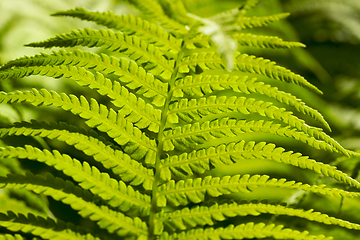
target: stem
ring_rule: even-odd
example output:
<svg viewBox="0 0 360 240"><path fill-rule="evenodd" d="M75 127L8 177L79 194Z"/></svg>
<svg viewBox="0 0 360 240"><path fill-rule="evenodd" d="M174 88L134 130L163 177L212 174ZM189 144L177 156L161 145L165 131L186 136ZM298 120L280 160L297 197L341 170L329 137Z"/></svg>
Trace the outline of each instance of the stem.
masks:
<svg viewBox="0 0 360 240"><path fill-rule="evenodd" d="M171 101L173 95L174 89L174 84L176 77L178 73L178 67L179 63L183 56L184 52L185 40L183 40L183 43L177 58L175 62L174 70L171 77L169 81L169 90L161 116L161 119L159 131L157 139L158 144L157 145L157 150L155 166L155 174L152 191L152 197L150 213L149 217L148 240L155 240L155 222L157 221L155 217L157 210L158 184L159 186L160 179L161 157L164 153L163 148L163 136L169 110L169 105Z"/></svg>

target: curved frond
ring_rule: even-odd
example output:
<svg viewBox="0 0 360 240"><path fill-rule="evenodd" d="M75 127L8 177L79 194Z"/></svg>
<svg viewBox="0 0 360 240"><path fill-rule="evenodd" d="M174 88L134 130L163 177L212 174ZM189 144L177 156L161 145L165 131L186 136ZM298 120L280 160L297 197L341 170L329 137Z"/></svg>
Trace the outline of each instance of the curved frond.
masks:
<svg viewBox="0 0 360 240"><path fill-rule="evenodd" d="M137 128L136 128L120 114L111 109L109 111L106 106L97 103L96 99L91 99L90 103L82 96L78 98L74 95L67 95L64 93L59 94L54 91L50 92L44 89L39 90L33 89L33 91L20 91L8 93L0 92L0 102L4 103L9 102L27 102L35 106L43 105L47 106L52 105L71 112L85 119L87 119L86 124L91 127L95 127L101 131L105 132L119 144L124 146L124 151L136 160L142 159L144 156L146 162L150 164L156 160L154 159L156 148L155 142L151 140Z"/></svg>
<svg viewBox="0 0 360 240"><path fill-rule="evenodd" d="M120 32L114 32L110 30L94 30L86 28L77 31L73 30L71 33L58 35L42 42L37 42L28 44L25 46L50 48L55 47L72 47L76 46L101 47L110 50L108 51L120 52L125 54L138 63L143 65L145 69L156 75L160 76L164 79L169 80L173 70L173 60L168 60L164 57L162 52L154 45L142 40L136 36L126 35Z"/></svg>
<svg viewBox="0 0 360 240"><path fill-rule="evenodd" d="M69 78L77 82L81 86L86 86L97 91L102 95L109 97L114 105L120 108L119 113L126 117L125 118L141 129L148 128L150 131L157 132L159 128L160 122L161 111L153 108L153 106L145 103L143 99L137 97L116 81L112 81L101 74L97 72L93 74L89 71L81 67L68 66L64 65L54 66L47 65L45 66L23 67L9 69L0 73L0 78L7 76L11 76L15 77L19 76L40 75L52 77L62 77Z"/></svg>
<svg viewBox="0 0 360 240"><path fill-rule="evenodd" d="M284 108L279 108L273 105L272 102L266 102L252 98L240 97L229 97L223 96L219 97L215 96L211 96L206 98L194 99L189 100L185 98L175 102L169 106L169 116L173 123L178 123L178 118L186 122L191 122L195 120L199 120L204 116L215 114L237 112L247 115L247 114L256 113L260 114L261 116L265 116L271 119L275 119L283 122L290 126L294 127L301 131L303 131L311 136L320 135L321 131L305 124L304 120L298 118Z"/></svg>
<svg viewBox="0 0 360 240"><path fill-rule="evenodd" d="M77 7L77 8L65 11L60 11L51 15L54 16L68 16L94 22L112 29L118 30L129 35L133 34L153 44L161 49L163 53L173 56L180 51L180 43L181 41L177 39L170 34L161 27L142 18L131 15L116 15L110 11L106 12L89 11L81 7Z"/></svg>
<svg viewBox="0 0 360 240"><path fill-rule="evenodd" d="M218 138L227 137L236 137L240 134L254 132L267 133L290 138L301 141L309 145L318 149L322 149L333 152L340 152L347 156L351 154L332 138L326 135L318 135L314 133L315 138L303 132L288 126L281 126L281 124L274 123L270 121L259 120L255 121L238 120L225 117L220 119L216 119L212 121L206 121L202 123L196 122L193 124L184 125L183 127L178 127L173 130L164 131L164 150L167 151L172 150L176 148L180 149L192 147Z"/></svg>
<svg viewBox="0 0 360 240"><path fill-rule="evenodd" d="M266 26L273 22L275 22L286 18L291 14L287 13L281 13L277 14L273 14L275 15L256 17L258 16L248 17L242 17L238 19L237 20L235 24L241 29L251 28L256 27L261 27Z"/></svg>
<svg viewBox="0 0 360 240"><path fill-rule="evenodd" d="M252 215L255 216L266 213L277 215L295 216L301 218L329 225L335 225L351 229L360 230L360 225L343 220L328 216L327 214L323 214L319 212L314 212L311 208L311 210L296 209L279 205L259 203L237 204L239 203L226 203L220 205L216 203L209 207L205 206L197 206L191 209L185 208L169 213L162 213L159 217L164 220L165 225L173 229L179 229L184 230L198 226L213 225L218 221L223 221L231 217Z"/></svg>
<svg viewBox="0 0 360 240"><path fill-rule="evenodd" d="M107 201L109 205L115 208L118 208L123 211L128 211L133 208L139 210L140 213L147 213L150 208L150 197L146 195L134 190L131 186L127 186L124 182L113 179L106 173L103 173L93 166L92 167L86 162L83 163L64 154L61 154L57 151L51 152L47 150L41 150L32 146L26 145L25 148L19 147L6 147L0 148L0 157L16 157L22 159L27 159L42 162L62 172L66 175L74 179L74 181L78 182L81 187L92 192Z"/></svg>
<svg viewBox="0 0 360 240"><path fill-rule="evenodd" d="M259 187L276 187L294 189L299 189L323 195L352 198L360 196L360 192L350 192L335 188L327 188L326 185L311 185L293 181L286 181L286 179L274 179L276 178L269 179L270 177L266 175L252 175L247 174L243 175L226 176L221 178L219 177L206 176L205 178L201 178L182 180L176 182L172 180L164 184L159 187L158 206L162 207L168 204L173 206L186 205L191 202L196 203L204 202L206 194L213 197L217 197L226 194L241 192L242 193L249 193L253 189Z"/></svg>
<svg viewBox="0 0 360 240"><path fill-rule="evenodd" d="M53 219L49 218L46 219L32 214L28 214L28 216L21 214L16 214L12 212L6 213L8 214L0 213L0 226L1 226L11 231L19 231L25 233L29 233L40 237L44 239L55 240L71 239L78 240L101 240L88 233L82 234L75 230L75 226L66 223L59 220L54 221Z"/></svg>
<svg viewBox="0 0 360 240"><path fill-rule="evenodd" d="M360 183L343 172L336 169L336 167L316 161L300 154L301 153L294 153L291 151L285 152L285 149L278 147L271 143L260 142L256 143L252 141L248 142L243 140L239 142L234 142L227 144L222 144L215 147L210 147L206 149L202 149L188 153L183 153L179 155L171 156L164 160L161 171L162 171L162 176L166 176L167 181L171 179L171 173L178 177L187 177L193 175L194 173L201 174L210 169L210 165L214 166L234 164L232 162L238 162L244 159L248 160L257 159L263 159L288 164L293 166L311 170L318 173L354 187L360 188Z"/></svg>
<svg viewBox="0 0 360 240"><path fill-rule="evenodd" d="M334 147L346 155L348 154L337 142L327 135L320 129L307 125L304 120L298 118L284 108L279 108L271 104L271 102L257 101L253 98L239 97L229 97L223 96L221 97L211 96L207 98L193 99L189 100L186 98L172 104L169 108L169 119L173 123L177 123L179 118L186 122L191 122L194 120L199 120L204 116L213 114L237 112L247 115L253 113L257 113L262 116L281 121L287 125L295 128L301 132L303 132L310 136L323 141Z"/></svg>
<svg viewBox="0 0 360 240"><path fill-rule="evenodd" d="M191 96L199 96L199 97L218 91L231 89L235 92L238 92L246 94L251 94L255 93L267 96L277 100L280 102L293 107L298 111L312 117L319 122L330 131L330 126L325 120L323 116L316 110L308 106L299 99L289 93L278 90L278 88L261 82L256 82L257 78L252 78L226 75L197 75L195 76L186 76L185 78L181 78L175 81L174 95L178 97L183 97L184 94Z"/></svg>
<svg viewBox="0 0 360 240"><path fill-rule="evenodd" d="M69 126L63 124L60 126L54 123L50 125L43 123L38 123L33 121L30 123L17 123L13 126L7 127L0 127L0 137L17 135L45 137L51 139L55 139L63 141L88 155L93 157L97 161L101 163L104 167L111 170L116 174L121 177L122 180L136 186L141 184L146 190L151 190L154 179L154 174L152 169L148 169L143 166L137 161L133 160L129 155L125 154L121 151L113 149L111 146L105 144L97 138L92 136L83 134L74 129L71 131Z"/></svg>
<svg viewBox="0 0 360 240"><path fill-rule="evenodd" d="M29 57L26 56L15 60L10 61L4 65L0 67L0 80L10 75L22 72L22 71L15 69L20 69L23 67L46 66L48 65L55 66L61 65L76 66L94 70L106 74L114 74L118 76L118 80L125 84L130 89L136 89L136 93L148 98L152 99L153 104L157 106L163 106L167 95L168 84L162 82L149 73L147 73L145 69L139 66L133 61L129 61L124 58L117 58L103 54L98 55L90 52L84 52L78 49L77 49L72 52L61 50L57 52L55 50L51 55L44 53ZM22 76L27 76L34 73L27 72L24 68ZM116 89L121 88L117 82L113 82L113 88Z"/></svg>
<svg viewBox="0 0 360 240"><path fill-rule="evenodd" d="M51 174L47 173L45 178L41 176L36 176L28 172L26 176L20 175L10 175L7 177L0 177L0 184L1 188L12 189L26 189L39 194L43 194L51 197L68 205L78 212L82 217L89 218L97 223L101 228L106 229L111 233L115 232L120 236L124 236L129 234L142 235L146 235L147 228L145 223L141 221L138 217L130 218L121 213L111 210L105 206L97 206L94 202L91 196L87 192L68 181L65 181L60 178L54 178Z"/></svg>
<svg viewBox="0 0 360 240"><path fill-rule="evenodd" d="M314 236L309 234L307 231L301 232L287 228L285 228L281 225L270 224L260 223L255 224L252 222L241 224L236 226L230 225L224 228L203 228L195 229L184 232L172 234L173 235L164 234L159 238L162 240L177 240L200 239L204 240L239 239L259 239L271 237L278 239L308 240L332 240L332 237L326 237L323 235Z"/></svg>
<svg viewBox="0 0 360 240"><path fill-rule="evenodd" d="M267 59L260 57L256 57L252 55L244 54L237 52L234 54L235 62L234 70L263 75L273 79L296 84L316 93L323 94L320 90L305 79L301 76L296 74L285 68L277 65L273 62ZM188 56L183 58L180 64L179 72L186 73L191 70L195 71L196 66L199 66L203 69L225 69L226 65L224 60L221 54L216 53L212 52L206 53L194 53Z"/></svg>

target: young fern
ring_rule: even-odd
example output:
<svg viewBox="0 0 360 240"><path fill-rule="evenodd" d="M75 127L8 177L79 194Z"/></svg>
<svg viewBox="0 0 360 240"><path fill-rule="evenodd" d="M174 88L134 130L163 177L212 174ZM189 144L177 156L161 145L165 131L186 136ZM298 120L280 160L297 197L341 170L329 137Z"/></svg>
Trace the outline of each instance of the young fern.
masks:
<svg viewBox="0 0 360 240"><path fill-rule="evenodd" d="M277 107L277 102L317 121L329 131L329 126L320 113L291 94L256 79L255 75L298 85L316 93L322 92L302 77L269 60L241 53L241 46L264 48L281 48L304 47L301 43L285 41L277 37L241 33L242 29L263 26L285 18L287 13L258 17L245 15L248 10L256 6L257 1L249 0L241 7L206 19L187 13L181 1L167 0L153 0L143 1L131 0L130 2L144 14L144 18L130 15L117 16L110 12L93 12L80 8L55 13L53 16L68 16L94 22L114 30L94 30L86 28L59 35L42 42L31 43L26 46L47 48L84 46L89 48L100 47L102 54L77 49L70 51L61 50L13 60L0 67L0 80L38 75L72 80L85 89L91 89L108 98L109 104L93 98L44 89L35 89L0 93L0 103L27 103L36 107L51 106L67 111L82 118L91 131L85 132L67 123L24 121L0 126L1 138L24 136L43 139L50 144L53 139L74 147L80 154L42 148L34 141L21 146L0 146L0 159L24 159L41 162L59 171L59 175L11 171L11 165L1 165L12 173L0 178L0 187L7 191L19 189L50 197L69 206L83 218L87 218L103 231L90 231L87 226L74 226L48 214L48 219L32 214L25 215L15 209L7 213L0 213L0 225L6 230L0 239L24 239L20 234L47 239L243 239L263 238L284 239L331 239L332 236L314 235L290 225L285 227L279 223L264 223L261 214L280 215L351 229L360 230L360 225L318 212L276 204L241 202L241 193L246 195L258 189L293 189L324 196L343 198L359 198L360 183L334 167L314 160L264 141L257 142L242 138L244 133L264 133L294 140L315 148L348 156L355 156L359 154L345 149L319 127L310 126L288 109ZM309 170L343 184L343 188L275 178L262 174L240 174L217 176L211 170L223 166L230 166L247 160L265 160ZM236 43L224 49L224 43ZM250 219L249 215L258 216ZM268 102L262 96L268 97Z"/></svg>

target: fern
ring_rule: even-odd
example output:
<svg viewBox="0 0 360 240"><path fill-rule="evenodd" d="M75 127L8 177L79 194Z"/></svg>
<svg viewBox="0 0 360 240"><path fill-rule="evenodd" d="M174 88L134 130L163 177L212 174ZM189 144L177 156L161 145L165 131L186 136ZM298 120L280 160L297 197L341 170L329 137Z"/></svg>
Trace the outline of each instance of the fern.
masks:
<svg viewBox="0 0 360 240"><path fill-rule="evenodd" d="M293 95L261 81L267 78L292 84L315 93L322 93L318 88L299 75L269 60L243 53L241 47L246 46L261 48L284 48L305 47L302 43L287 41L275 36L256 35L241 31L246 28L263 27L287 17L286 13L264 16L247 16L249 10L257 6L257 0L248 0L240 7L204 19L189 12L181 1L167 0L128 1L145 16L116 15L111 12L95 12L80 8L57 12L52 16L66 16L94 22L111 29L94 30L86 28L59 35L44 41L27 44L26 46L48 48L59 47L63 48L74 47L100 48L100 52L75 49L71 52L63 50L18 58L0 66L0 80L22 78L35 75L72 80L79 85L73 94L45 89L22 89L0 93L0 103L28 105L45 113L56 108L67 112L68 116L79 116L76 121L46 123L33 120L0 125L0 135L5 141L14 138L26 139L26 144L9 144L0 146L0 166L7 175L0 177L0 186L6 193L22 189L24 196L29 193L45 196L66 205L91 224L78 223L77 227L48 212L46 202L42 202L42 214L31 211L26 215L18 209L0 213L1 239L24 239L28 236L46 239L258 239L264 238L281 239L330 239L326 231L310 233L305 230L309 221L340 228L360 230L359 224L300 206L283 206L288 200L279 200L279 204L258 203L261 190L276 192L280 189L295 199L297 191L328 199L358 199L360 183L335 167L312 159L297 152L285 150L277 139L285 139L319 151L348 156L360 155L344 148L318 126L312 126L299 115L305 115L326 129L331 130L321 113ZM268 174L229 173L220 169L238 166L249 160L273 162L312 174L320 179L326 177L325 184L304 179L276 178ZM17 164L17 160L43 163L47 173L26 171ZM304 225L305 229L294 224L282 225L276 216L285 216ZM273 142L257 141L264 135L277 136ZM239 202L244 196L256 202ZM265 215L272 215L271 223L266 219ZM87 130L80 129L85 122Z"/></svg>
<svg viewBox="0 0 360 240"><path fill-rule="evenodd" d="M230 217L253 215L257 216L264 213L268 213L282 215L294 216L308 219L309 220L328 224L339 225L351 229L359 229L360 225L351 223L346 221L337 219L321 213L311 210L305 211L301 209L293 209L280 205L276 205L260 203L245 203L241 204L235 203L227 204L227 203L219 205L215 203L209 207L205 206L200 207L198 206L191 209L187 208L170 213L160 213L158 218L162 218L165 225L170 227L173 229L180 229L184 230L188 228L192 228L198 226L213 225L218 221L223 221Z"/></svg>

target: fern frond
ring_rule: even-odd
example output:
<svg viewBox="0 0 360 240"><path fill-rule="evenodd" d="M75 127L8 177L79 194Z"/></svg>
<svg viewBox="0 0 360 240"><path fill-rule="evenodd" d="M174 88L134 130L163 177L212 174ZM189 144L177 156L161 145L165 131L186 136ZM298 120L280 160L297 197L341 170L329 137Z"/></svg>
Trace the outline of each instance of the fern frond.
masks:
<svg viewBox="0 0 360 240"><path fill-rule="evenodd" d="M33 91L20 91L8 93L0 92L0 102L27 102L35 106L43 105L47 106L52 105L71 112L85 119L87 119L86 124L91 127L95 127L101 131L105 132L119 144L124 146L123 150L136 160L142 159L144 156L146 162L150 164L154 163L155 159L156 146L154 141L151 140L137 128L136 128L128 121L111 109L109 110L104 105L98 104L95 99L91 99L90 104L82 95L80 99L73 95L67 95L64 93L59 94L54 91L49 92L44 89L39 90L33 89Z"/></svg>
<svg viewBox="0 0 360 240"><path fill-rule="evenodd" d="M238 49L241 49L241 46L247 46L261 48L273 48L271 49L284 48L305 47L305 45L299 42L284 41L284 40L278 37L274 36L255 35L250 33L240 33L236 34L231 34L231 38L236 41L239 45ZM195 49L198 47L205 48L209 48L213 46L213 45L208 36L199 34L193 38L186 42L186 47L189 49Z"/></svg>
<svg viewBox="0 0 360 240"><path fill-rule="evenodd" d="M126 35L120 32L114 32L110 30L94 30L86 28L77 31L73 30L71 33L58 35L42 42L36 42L28 44L25 46L50 48L55 47L71 47L78 46L97 47L101 47L110 51L119 52L124 53L139 64L155 75L158 75L162 77L166 80L170 79L173 69L174 60L166 60L161 51L154 45L142 40L136 36Z"/></svg>
<svg viewBox="0 0 360 240"><path fill-rule="evenodd" d="M199 120L204 116L213 114L237 112L247 115L253 113L257 113L263 116L281 121L287 125L295 128L301 132L303 132L310 136L326 142L340 151L347 155L346 151L340 145L327 135L320 129L312 127L306 124L304 120L298 118L284 108L280 108L273 106L271 102L257 101L253 98L237 97L229 97L223 96L221 97L211 96L207 98L193 99L189 100L186 98L172 104L169 108L169 119L173 123L177 123L179 118L186 122L191 122L194 120Z"/></svg>
<svg viewBox="0 0 360 240"><path fill-rule="evenodd" d="M65 11L60 11L53 14L50 16L68 16L94 22L112 29L118 30L129 35L133 34L153 44L159 48L165 54L170 53L170 57L176 55L180 50L181 41L174 37L162 28L161 27L142 18L131 15L116 15L110 11L106 12L89 11L81 7L77 7L77 8Z"/></svg>
<svg viewBox="0 0 360 240"><path fill-rule="evenodd" d="M123 87L117 82L112 82L110 79L106 78L100 73L96 72L95 75L81 67L67 66L66 65L54 66L47 65L45 66L23 67L8 70L0 73L0 79L3 77L7 78L9 76L18 77L16 76L38 75L36 74L52 77L61 77L70 78L77 82L81 86L87 86L92 89L96 89L101 95L105 95L109 97L114 105L120 108L119 113L127 117L125 118L141 129L147 127L150 131L157 132L159 128L161 111L153 108L150 104L146 104L145 101L131 93L124 87Z"/></svg>
<svg viewBox="0 0 360 240"><path fill-rule="evenodd" d="M9 136L17 136L21 135L26 136L36 136L63 141L90 156L100 163L106 168L111 170L116 174L124 181L136 186L141 184L147 190L151 190L154 179L154 174L152 170L144 167L139 162L132 159L121 151L113 149L111 146L105 144L97 138L74 131L68 130L70 127L63 124L60 126L54 123L50 125L43 123L38 123L34 121L30 123L17 123L13 126L9 127L0 127L0 137Z"/></svg>
<svg viewBox="0 0 360 240"><path fill-rule="evenodd" d="M277 65L273 62L267 59L260 57L258 58L252 55L244 54L237 52L234 54L235 62L234 70L245 72L254 73L266 76L273 79L296 84L316 93L323 94L320 90L305 79L301 76L296 74L285 68ZM187 73L191 70L195 71L196 66L199 66L203 69L225 69L225 62L221 54L216 53L212 52L206 53L194 53L188 56L183 58L180 64L179 71L183 73Z"/></svg>
<svg viewBox="0 0 360 240"><path fill-rule="evenodd" d="M10 235L12 234L1 234L0 236L0 240L26 240L25 238L18 234Z"/></svg>
<svg viewBox="0 0 360 240"><path fill-rule="evenodd" d="M88 190L106 200L111 207L118 208L123 211L128 211L133 208L139 210L140 213L145 214L150 210L150 197L146 195L134 190L131 186L127 186L124 182L113 179L106 173L103 173L93 166L92 167L86 162L83 163L64 154L61 154L57 151L51 152L47 150L43 150L27 145L24 148L20 147L8 147L0 148L0 156L5 157L16 157L22 159L27 159L42 162L62 172L66 175L74 179L74 181L78 182L81 187Z"/></svg>
<svg viewBox="0 0 360 240"><path fill-rule="evenodd" d="M198 226L210 225L214 225L216 221L223 221L230 217L253 215L253 216L257 216L261 214L266 213L277 215L295 216L301 218L329 225L336 225L350 229L360 230L360 225L343 220L328 216L327 214L323 214L319 212L315 212L311 209L307 211L300 209L296 209L278 205L259 203L237 204L239 203L226 203L220 205L216 203L209 207L205 206L197 206L190 209L186 208L169 213L163 213L159 215L159 218L163 219L165 225L173 229L179 229L184 230Z"/></svg>
<svg viewBox="0 0 360 240"><path fill-rule="evenodd" d="M206 176L205 178L201 178L182 180L176 182L172 180L164 184L159 187L158 206L163 207L169 204L173 206L186 205L190 202L197 203L203 202L205 199L205 193L213 197L217 197L226 194L242 192L240 193L249 193L253 189L259 187L276 187L294 189L299 189L323 195L331 196L352 198L360 196L360 192L350 192L335 188L326 188L326 185L310 185L299 182L291 181L286 181L286 179L274 179L276 178L269 179L269 176L265 175L252 175L246 174L242 176L238 175L221 177Z"/></svg>
<svg viewBox="0 0 360 240"><path fill-rule="evenodd" d="M241 34L235 34L231 35L232 38L237 41L240 45L247 46L262 48L286 48L301 47L305 47L305 45L299 42L295 42L285 41L282 39L278 37L274 36L268 36L256 35L249 33L243 33Z"/></svg>
<svg viewBox="0 0 360 240"><path fill-rule="evenodd" d="M9 69L0 73L0 78L11 76L15 77L20 76L37 75L37 74L56 78L59 77L69 78L77 82L81 86L86 86L92 89L94 89L102 95L104 95L110 98L115 106L120 108L119 113L126 117L125 118L141 129L146 128L153 132L157 132L159 128L160 122L161 111L153 108L153 106L145 103L143 99L137 97L116 81L112 82L110 79L106 78L101 74L97 72L93 74L89 71L81 67L68 66L64 65L54 66L47 65L45 66L23 67Z"/></svg>
<svg viewBox="0 0 360 240"><path fill-rule="evenodd" d="M212 121L206 121L202 123L196 122L193 124L184 125L183 127L178 127L173 130L164 131L164 150L167 151L172 150L176 148L180 149L192 147L193 148L197 145L219 138L226 137L236 137L243 133L257 132L274 134L275 135L292 138L303 142L318 149L322 149L333 152L339 152L345 155L350 155L349 151L344 149L342 146L333 139L324 134L320 140L310 136L302 131L299 131L289 126L282 127L281 124L277 124L270 121L259 120L255 121L238 120L225 117L220 119L216 119Z"/></svg>
<svg viewBox="0 0 360 240"><path fill-rule="evenodd" d="M238 19L234 25L239 26L241 30L242 29L266 26L273 22L279 21L286 18L291 14L288 13L281 13L277 14L273 14L275 15L256 17L258 16L248 17L242 17Z"/></svg>
<svg viewBox="0 0 360 240"><path fill-rule="evenodd" d="M164 103L167 96L167 90L168 86L167 83L163 83L134 62L123 58L117 58L103 54L98 55L90 52L84 52L78 49L73 52L69 52L62 50L56 52L55 50L51 55L43 53L30 57L27 56L11 61L0 67L0 80L11 72L9 69L15 70L24 67L44 66L51 65L51 66L64 65L83 67L90 70L91 69L106 74L114 74L120 77L118 80L125 84L130 89L136 89L136 93L148 98L152 99L153 104L157 106L163 106ZM114 90L121 88L115 81L113 85Z"/></svg>
<svg viewBox="0 0 360 240"><path fill-rule="evenodd" d="M311 116L329 130L331 130L329 125L318 111L308 106L299 99L289 93L281 91L276 88L262 82L256 82L257 78L252 78L226 75L198 75L194 76L188 76L175 80L174 96L179 97L183 97L184 94L191 96L197 96L201 97L207 94L215 92L213 91L218 91L230 89L236 92L247 94L251 94L255 93L267 96L277 100L280 102L293 107L298 111L304 114Z"/></svg>
<svg viewBox="0 0 360 240"><path fill-rule="evenodd" d="M312 127L307 126L304 120L299 119L284 108L279 108L273 105L272 102L257 101L253 98L239 97L229 97L223 96L219 97L215 96L211 96L207 98L193 99L189 100L185 98L175 102L169 106L169 119L176 120L171 123L178 123L178 118L186 122L191 122L194 120L200 120L203 116L207 116L213 114L237 112L247 115L247 114L256 113L269 118L278 120L307 133L311 136L313 136L312 131L317 131Z"/></svg>
<svg viewBox="0 0 360 240"><path fill-rule="evenodd" d="M200 239L204 240L239 239L259 239L271 237L278 239L308 240L332 240L332 237L326 237L323 235L309 235L308 231L301 232L287 228L285 228L281 225L270 224L260 223L255 224L252 222L247 222L249 223L241 224L236 226L230 225L224 228L220 227L215 229L213 228L203 228L195 229L184 232L172 234L173 235L164 234L159 238L162 240L177 240Z"/></svg>
<svg viewBox="0 0 360 240"><path fill-rule="evenodd" d="M10 175L7 177L0 177L0 187L8 189L26 189L39 194L43 194L51 197L68 205L78 212L82 217L89 218L97 223L101 228L106 229L111 233L115 232L120 236L124 236L129 234L142 235L146 235L146 224L137 217L132 218L128 217L121 213L111 210L105 206L98 206L92 201L84 200L91 198L89 193L71 183L60 178L54 178L51 174L47 173L45 178L41 176L37 176L27 172L27 176L19 175Z"/></svg>
<svg viewBox="0 0 360 240"><path fill-rule="evenodd" d="M53 219L49 218L46 219L32 214L28 214L28 216L21 214L16 214L12 212L6 213L8 214L0 213L0 226L12 231L34 234L32 235L38 236L44 239L55 240L71 239L82 240L100 240L99 238L95 237L89 233L83 234L80 233L74 229L75 227L69 224L67 224L59 220L55 221Z"/></svg>
<svg viewBox="0 0 360 240"><path fill-rule="evenodd" d="M278 147L271 143L260 142L256 143L252 141L248 142L242 140L239 142L234 142L227 144L222 144L217 146L181 154L172 156L164 160L161 171L162 171L162 176L167 176L166 180L171 180L171 173L178 177L184 178L193 175L194 173L201 174L210 169L210 165L214 166L234 164L232 162L238 162L244 159L248 160L257 159L263 159L288 164L293 166L311 170L315 172L334 179L338 181L360 189L360 183L343 172L336 169L336 167L310 159L306 156L303 156L299 153L294 153L291 151L285 152L285 149Z"/></svg>
<svg viewBox="0 0 360 240"><path fill-rule="evenodd" d="M167 16L164 11L162 7L158 2L159 1L145 0L128 0L128 2L132 4L150 19L153 19L157 21L161 24L161 26L170 30L174 30L171 32L174 32L178 34L186 34L187 30L185 26L177 21Z"/></svg>

